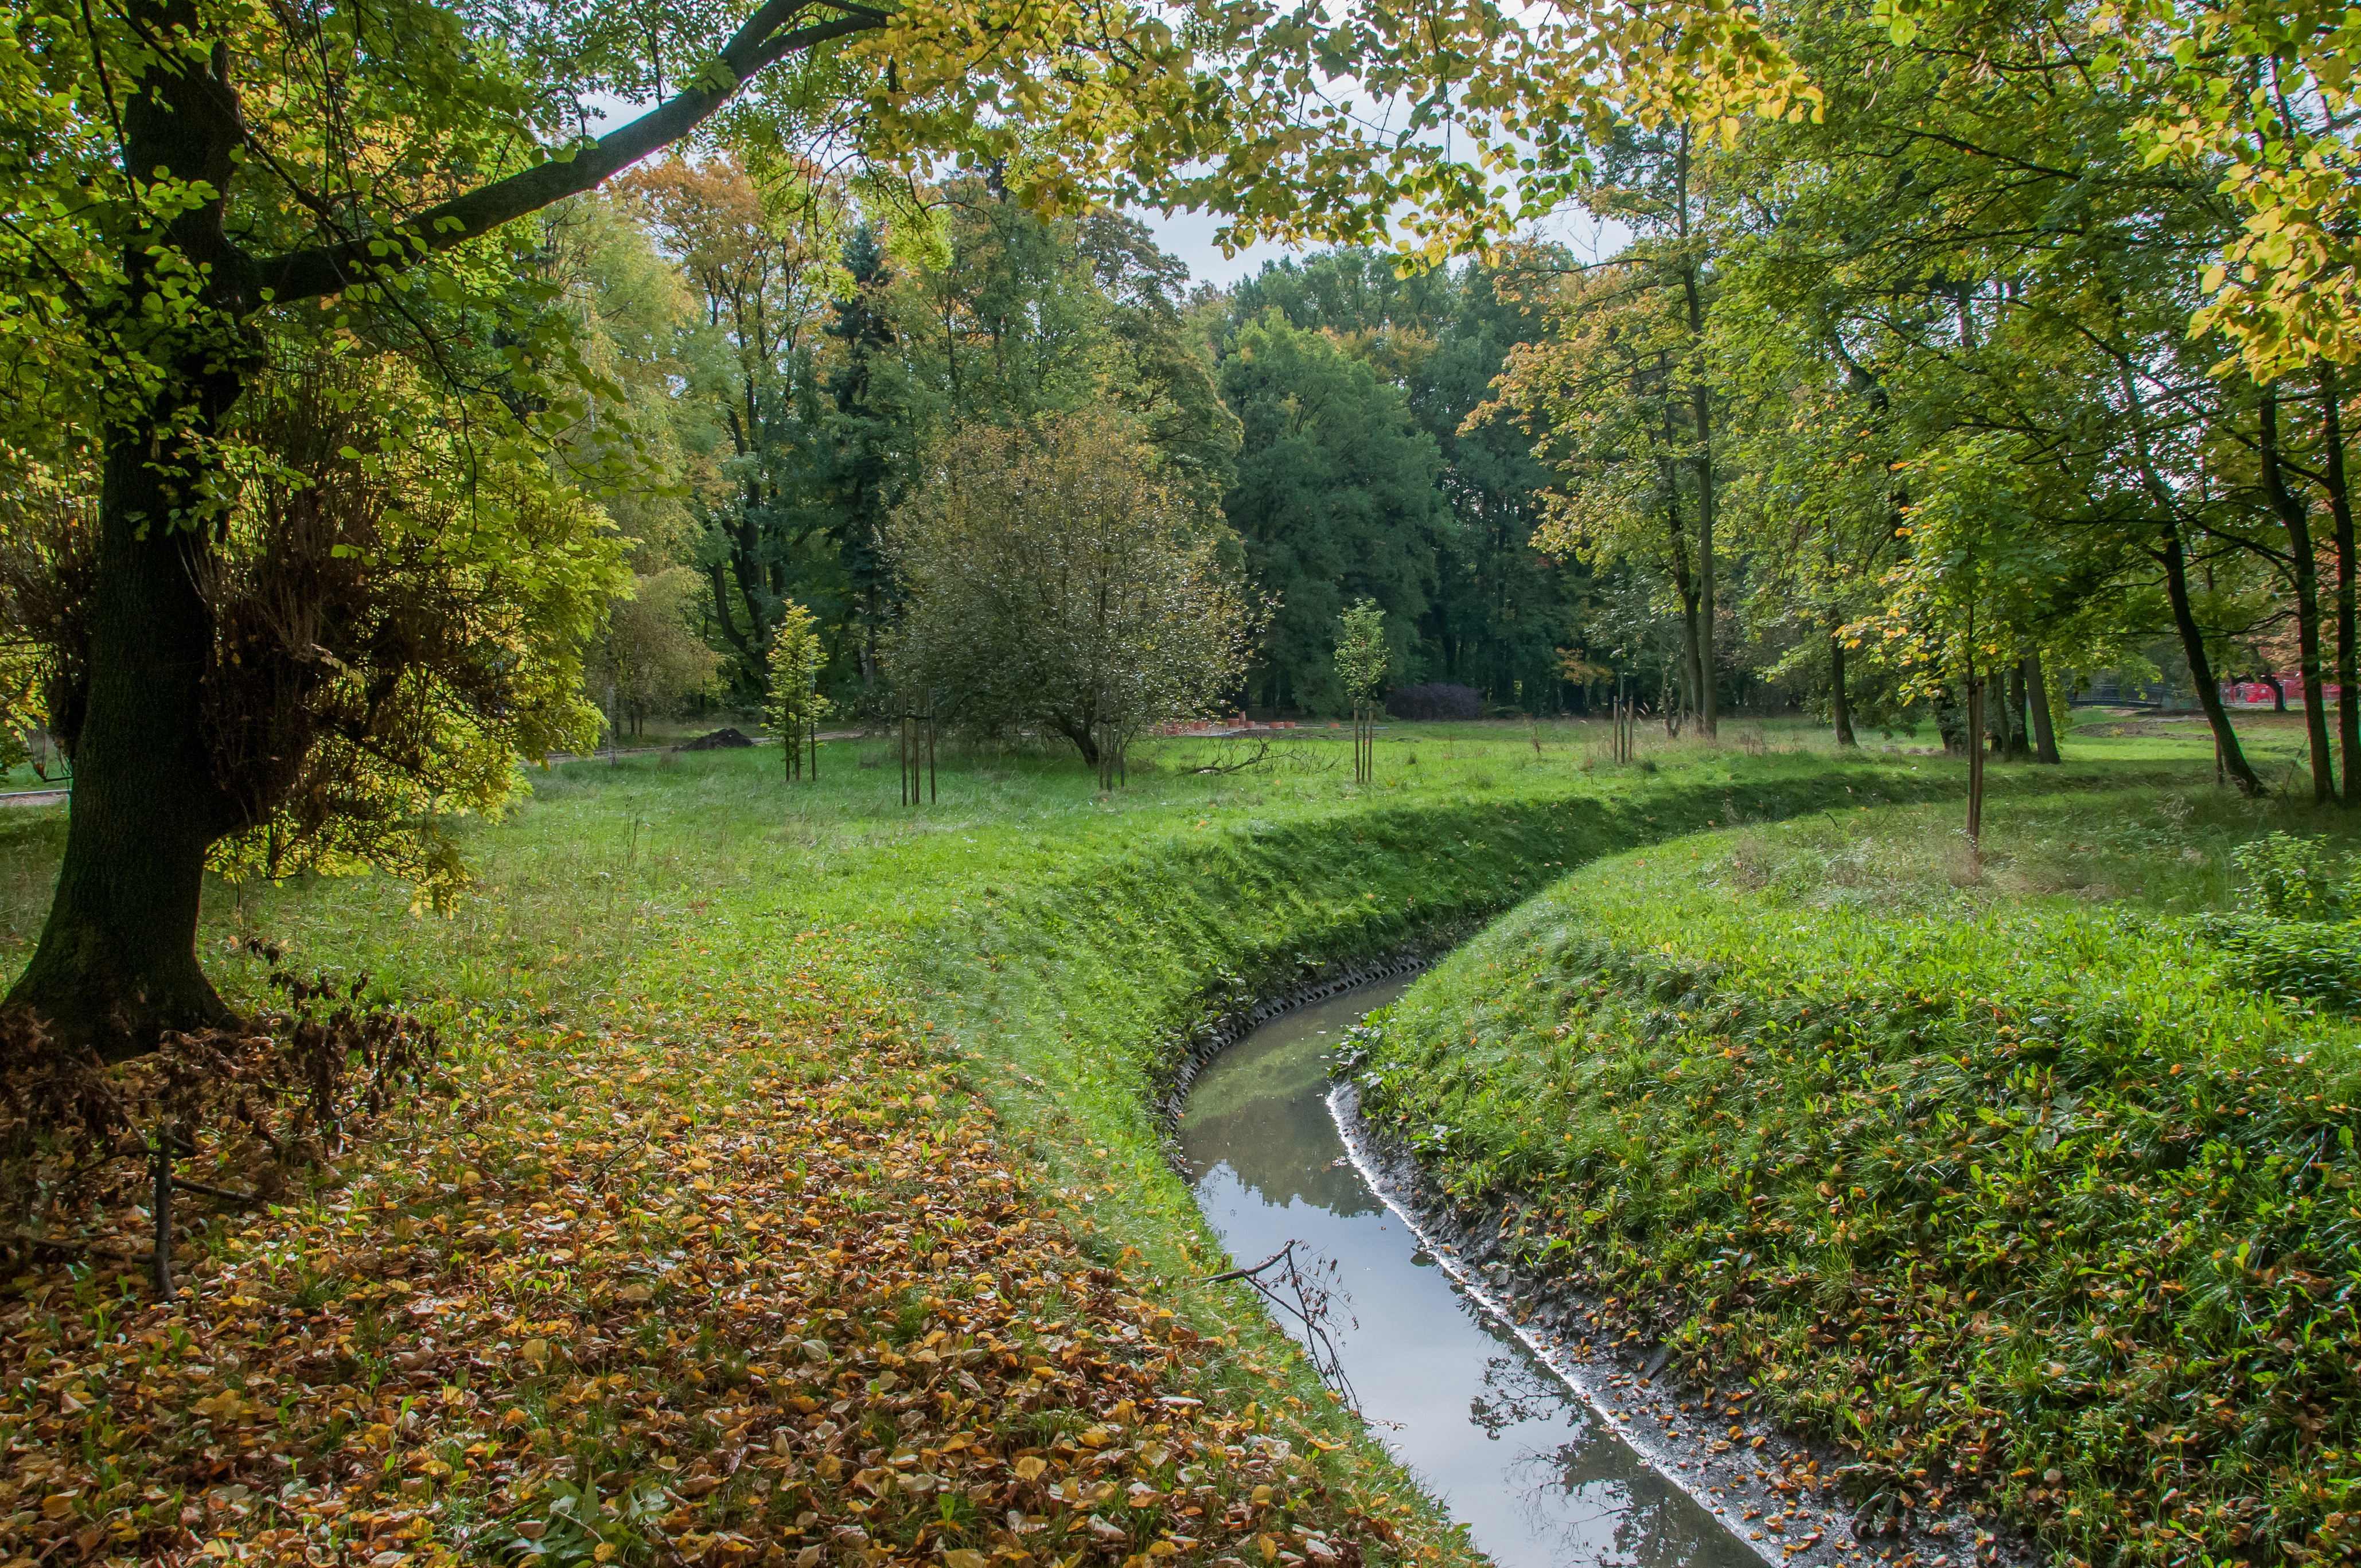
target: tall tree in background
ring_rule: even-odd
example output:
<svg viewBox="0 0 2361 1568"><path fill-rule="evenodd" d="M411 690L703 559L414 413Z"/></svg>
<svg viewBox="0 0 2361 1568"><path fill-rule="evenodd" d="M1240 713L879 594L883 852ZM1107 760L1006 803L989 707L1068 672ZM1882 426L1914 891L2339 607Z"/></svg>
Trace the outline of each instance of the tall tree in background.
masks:
<svg viewBox="0 0 2361 1568"><path fill-rule="evenodd" d="M1631 228L1635 237L1616 258L1632 304L1642 305L1653 318L1647 336L1653 362L1644 372L1661 433L1653 444L1668 514L1686 510L1689 547L1679 550L1683 594L1696 626L1691 654L1694 711L1702 734L1715 736L1719 716L1717 531L1721 483L1718 441L1723 398L1708 337L1708 318L1718 289L1716 243L1721 225L1716 162L1703 127L1686 117L1670 116L1655 123L1619 126L1598 148L1596 177L1583 187L1583 202L1597 216Z"/></svg>
<svg viewBox="0 0 2361 1568"><path fill-rule="evenodd" d="M1438 443L1444 465L1440 482L1457 525L1444 543L1433 606L1422 630L1431 676L1476 686L1500 706L1537 711L1553 705L1563 668L1559 646L1574 630L1560 562L1533 546L1550 475L1532 455L1531 440L1506 422L1470 418L1488 400L1511 348L1542 334L1541 313L1500 292L1500 274L1471 264L1460 275L1433 346L1407 378L1411 412Z"/></svg>
<svg viewBox="0 0 2361 1568"><path fill-rule="evenodd" d="M1530 440L1510 425L1467 419L1487 399L1510 347L1542 334L1543 313L1501 291L1497 274L1477 264L1400 275L1392 257L1350 247L1268 265L1223 296L1223 319L1212 341L1225 355L1237 330L1275 309L1295 328L1323 334L1342 352L1403 392L1415 423L1435 441L1442 462L1437 482L1456 525L1439 541L1435 579L1423 619L1400 630L1402 667L1416 665L1425 677L1470 685L1502 708L1554 704L1563 667L1557 645L1571 633L1563 564L1531 547L1548 475L1530 455Z"/></svg>
<svg viewBox="0 0 2361 1568"><path fill-rule="evenodd" d="M828 477L833 539L847 584L848 602L844 624L858 664L863 698L875 695L879 673L877 639L892 593L892 572L878 546L890 507L897 462L910 445L909 419L897 401L894 385L896 333L886 302L894 274L876 231L864 223L849 236L842 257L849 284L826 331L838 344L838 358L825 387L833 410L828 423Z"/></svg>
<svg viewBox="0 0 2361 1568"><path fill-rule="evenodd" d="M1562 280L1551 294L1552 337L1511 351L1497 405L1484 413L1518 418L1534 439L1534 453L1559 477L1535 536L1542 549L1606 563L1629 554L1653 566L1673 591L1681 636L1682 707L1702 719L1714 662L1698 477L1704 465L1694 423L1698 377L1694 359L1703 349L1692 332L1686 293L1648 263L1618 263Z"/></svg>
<svg viewBox="0 0 2361 1568"><path fill-rule="evenodd" d="M1433 438L1416 427L1404 394L1323 334L1301 331L1273 312L1240 330L1220 372L1222 392L1244 427L1235 485L1224 499L1224 511L1242 539L1254 580L1279 601L1254 677L1265 706L1338 712L1346 705L1330 656L1332 630L1346 603L1367 597L1386 609L1398 667L1411 674L1408 632L1427 612L1436 580L1439 554L1455 521L1436 484L1442 460Z"/></svg>
<svg viewBox="0 0 2361 1568"><path fill-rule="evenodd" d="M828 192L805 185L770 201L733 159L721 155L693 162L678 156L634 170L617 183L620 197L642 215L662 253L675 261L692 291L697 317L679 358L686 385L679 422L689 444L704 456L702 483L692 483L690 505L703 532L696 554L710 586L713 622L737 656L741 674L760 686L775 622L794 582L797 555L827 530L830 516L819 499L825 478L814 356L836 274Z"/></svg>

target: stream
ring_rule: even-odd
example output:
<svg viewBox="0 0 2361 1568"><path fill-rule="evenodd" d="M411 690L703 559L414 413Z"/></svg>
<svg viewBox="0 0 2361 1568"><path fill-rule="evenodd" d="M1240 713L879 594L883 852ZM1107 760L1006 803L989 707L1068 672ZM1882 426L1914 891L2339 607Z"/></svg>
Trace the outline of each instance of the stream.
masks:
<svg viewBox="0 0 2361 1568"><path fill-rule="evenodd" d="M1348 1150L1331 1108L1327 1057L1365 1013L1392 1002L1409 984L1385 981L1281 1015L1212 1059L1192 1085L1178 1131L1200 1206L1238 1264L1249 1266L1297 1241L1296 1255L1338 1287L1326 1331L1369 1427L1502 1568L1614 1563L1646 1568L1758 1568L1764 1561L1692 1496L1665 1479L1500 1320L1424 1251L1405 1221L1377 1194Z"/></svg>

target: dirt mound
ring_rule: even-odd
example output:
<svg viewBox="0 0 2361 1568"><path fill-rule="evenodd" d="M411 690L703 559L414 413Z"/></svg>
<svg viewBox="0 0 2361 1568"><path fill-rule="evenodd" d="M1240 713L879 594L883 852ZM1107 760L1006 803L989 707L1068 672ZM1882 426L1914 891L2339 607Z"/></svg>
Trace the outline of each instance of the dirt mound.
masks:
<svg viewBox="0 0 2361 1568"><path fill-rule="evenodd" d="M701 751L722 749L752 747L758 743L735 728L726 727L682 743L673 749L679 751Z"/></svg>

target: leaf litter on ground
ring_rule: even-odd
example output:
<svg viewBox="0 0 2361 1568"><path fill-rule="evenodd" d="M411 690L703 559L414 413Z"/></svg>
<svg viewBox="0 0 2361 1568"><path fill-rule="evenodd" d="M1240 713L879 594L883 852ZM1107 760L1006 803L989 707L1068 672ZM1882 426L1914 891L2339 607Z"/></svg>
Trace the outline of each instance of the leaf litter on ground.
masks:
<svg viewBox="0 0 2361 1568"><path fill-rule="evenodd" d="M941 1563L942 1568L1185 1563L1323 1568L1465 1556L1461 1538L1359 1472L1340 1419L1262 1383L1235 1334L1202 1334L1086 1239L1089 1225L1033 1178L928 1036L807 977L794 992L707 993L691 1022L481 1038L446 1061L444 1091L347 1155L316 1198L214 1223L186 1255L184 1299L159 1306L139 1275L84 1262L25 1277L0 1314L0 1556L13 1568L56 1562L433 1564L457 1563Z"/></svg>

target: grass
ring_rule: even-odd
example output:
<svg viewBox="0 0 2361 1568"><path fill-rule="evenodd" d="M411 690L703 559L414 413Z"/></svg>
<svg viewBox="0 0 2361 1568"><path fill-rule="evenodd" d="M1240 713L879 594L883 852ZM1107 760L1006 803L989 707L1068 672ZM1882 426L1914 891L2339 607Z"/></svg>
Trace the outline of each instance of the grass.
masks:
<svg viewBox="0 0 2361 1568"><path fill-rule="evenodd" d="M2149 788L2001 803L1975 855L1944 809L1892 807L1701 835L1587 865L1464 948L1373 1025L1359 1065L1365 1108L1405 1135L1459 1195L1510 1203L1529 1259L1603 1301L1601 1332L1674 1345L1682 1374L1699 1385L1749 1383L1787 1421L1851 1451L1846 1480L1874 1517L1938 1516L1961 1501L2008 1511L2066 1560L2111 1563L2298 1561L2350 1552L2356 1530L2361 1195L2354 1144L2361 1033L2350 1020L2238 985L2197 918L2234 902L2233 848L2286 826L2361 843L2342 819L2198 791Z"/></svg>
<svg viewBox="0 0 2361 1568"><path fill-rule="evenodd" d="M1021 755L958 755L939 770L937 802L902 808L885 742L830 743L817 786L788 787L768 750L574 762L547 773L505 821L464 828L482 884L448 916L416 908L403 885L376 878L210 890L201 943L226 990L255 1002L263 978L238 944L258 934L430 1014L456 1041L448 1107L429 1108L316 1200L251 1225L214 1225L197 1306L161 1315L105 1271L38 1281L10 1341L8 1431L49 1453L75 1376L129 1345L166 1344L206 1378L123 1411L121 1452L89 1448L89 1501L49 1516L53 1477L16 1475L16 1540L166 1540L174 1527L247 1542L284 1528L364 1556L395 1538L424 1559L514 1522L555 1530L553 1489L595 1470L634 1539L600 1537L624 1559L788 1538L750 1482L689 1492L660 1461L719 1473L732 1458L701 1414L739 1410L714 1370L753 1365L784 1392L783 1332L868 1358L912 1303L804 1301L793 1321L746 1316L775 1204L711 1197L748 1144L833 1170L843 1201L815 1225L848 1280L908 1266L869 1245L906 1219L930 1170L979 1159L1013 1181L979 1269L1037 1233L1066 1259L1007 1276L1035 1336L1121 1335L1146 1305L1195 1338L1185 1372L1212 1434L1292 1442L1278 1480L1296 1501L1279 1535L1216 1462L1193 1483L1248 1559L1306 1555L1311 1536L1395 1561L1462 1551L1373 1442L1322 1449L1353 1432L1242 1287L1204 1287L1219 1252L1167 1162L1149 1102L1177 1041L1227 995L1269 992L1312 971L1488 918L1595 855L1730 822L1957 795L1959 764L1916 754L1838 758L1796 727L1736 724L1720 749L1646 736L1636 765L1608 764L1600 729L1545 725L1390 728L1380 736L1378 787L1355 789L1340 739L1300 735L1238 773L1253 748L1193 740L1143 747L1131 786L1102 796L1070 762ZM884 1498L801 1467L796 1508L826 1528L796 1552L1030 1552L1100 1512L1095 1482L1043 1513L1054 1538L876 1514L862 1549L840 1533ZM642 1395L683 1420L622 1441L580 1411L593 1366L577 1364L520 1433L483 1425L529 1377L523 1344L610 1343L597 1377L650 1372ZM227 1445L186 1413L260 1363L276 1387L353 1392L291 1404L315 1497L286 1508L273 1425L248 1422ZM29 951L62 832L59 810L0 815L0 952ZM2145 738L2091 743L2147 751L2117 764L1996 771L1997 801L2036 786L2097 788L2133 772L2189 777L2188 750ZM361 1255L412 1259L404 1285L474 1303L445 1325L352 1288ZM916 1328L1016 1343L1015 1312L937 1289ZM999 1397L953 1420L999 1463L1072 1464L1052 1442L1016 1442ZM650 1342L617 1278L693 1264L691 1285ZM860 1112L898 1099L917 1157L847 1161ZM577 1254L568 1270L524 1270L457 1244L513 1234ZM340 1334L373 1358L312 1372L264 1362ZM1082 1269L1119 1300L1064 1300L1051 1327L1027 1299ZM1086 1383L1049 1412L1077 1423L1136 1425ZM677 1126L656 1156L617 1146L660 1102ZM1074 1542L1114 1562L1147 1553L1087 1533ZM824 1084L836 1107L821 1116L786 1083ZM643 1486L662 1489L665 1512L632 1512ZM133 1485L134 1461L183 1468ZM627 1180L590 1181L622 1153ZM331 1314L299 1332L289 1307Z"/></svg>

